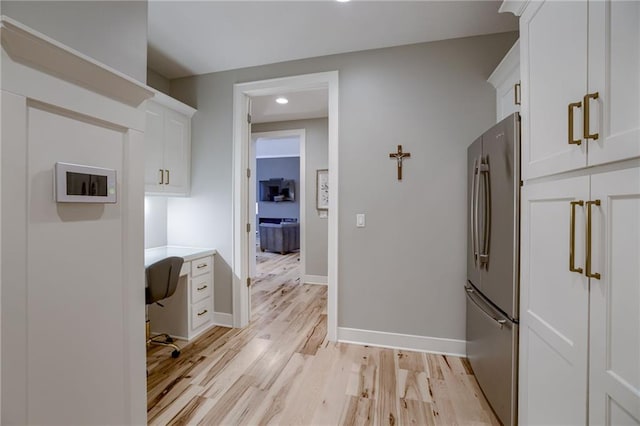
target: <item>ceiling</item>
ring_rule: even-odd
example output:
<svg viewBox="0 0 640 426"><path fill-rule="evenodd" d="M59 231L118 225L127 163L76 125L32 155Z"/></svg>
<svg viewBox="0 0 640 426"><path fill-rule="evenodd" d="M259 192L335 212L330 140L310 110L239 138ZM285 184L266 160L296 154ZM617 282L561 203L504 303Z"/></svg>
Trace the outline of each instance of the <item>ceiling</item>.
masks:
<svg viewBox="0 0 640 426"><path fill-rule="evenodd" d="M251 97L251 107L252 123L258 123L293 120L328 117L328 89L322 89L308 90L288 93L284 96L290 101L284 105L279 104L274 100L279 96L275 95Z"/></svg>
<svg viewBox="0 0 640 426"><path fill-rule="evenodd" d="M148 4L148 67L170 79L187 76L325 55L516 30L518 21L512 14L498 14L499 0L441 1L374 1L356 0L346 3L340 3L333 0L311 1L220 1L150 0Z"/></svg>

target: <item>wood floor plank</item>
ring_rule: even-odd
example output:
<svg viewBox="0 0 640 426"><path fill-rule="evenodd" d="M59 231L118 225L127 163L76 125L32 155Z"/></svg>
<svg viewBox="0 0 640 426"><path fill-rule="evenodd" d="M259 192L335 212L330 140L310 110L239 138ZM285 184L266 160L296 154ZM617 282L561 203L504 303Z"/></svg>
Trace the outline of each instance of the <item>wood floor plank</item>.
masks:
<svg viewBox="0 0 640 426"><path fill-rule="evenodd" d="M150 347L147 352L148 421L152 424L253 425L412 425L499 424L478 386L468 361L463 358L332 342L327 341L327 286L301 283L299 272L299 254L258 253L257 275L254 279L251 292L252 320L244 329L213 327L191 343L179 342L181 356L174 360L166 348Z"/></svg>

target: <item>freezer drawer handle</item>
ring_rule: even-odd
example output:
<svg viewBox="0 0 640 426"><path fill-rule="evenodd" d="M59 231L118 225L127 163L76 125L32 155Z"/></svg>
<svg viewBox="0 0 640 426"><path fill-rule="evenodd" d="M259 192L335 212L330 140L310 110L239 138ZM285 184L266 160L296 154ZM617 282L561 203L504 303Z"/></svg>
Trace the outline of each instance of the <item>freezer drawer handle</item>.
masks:
<svg viewBox="0 0 640 426"><path fill-rule="evenodd" d="M469 288L465 287L465 290L468 294L469 299L489 318L495 322L499 327L501 329L503 328L507 321L503 319L498 319L494 317L485 311L475 299L471 295L475 291L471 288Z"/></svg>

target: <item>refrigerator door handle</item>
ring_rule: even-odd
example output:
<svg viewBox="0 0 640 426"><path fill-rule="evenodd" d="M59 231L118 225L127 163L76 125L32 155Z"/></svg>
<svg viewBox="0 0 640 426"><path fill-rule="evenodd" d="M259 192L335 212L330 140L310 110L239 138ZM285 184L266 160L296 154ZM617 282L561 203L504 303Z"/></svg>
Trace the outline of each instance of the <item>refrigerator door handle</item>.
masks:
<svg viewBox="0 0 640 426"><path fill-rule="evenodd" d="M475 293L474 289L469 287L465 287L465 290L469 299L476 305L481 312L495 323L501 330L508 321L504 319L500 319L496 318L484 309L483 308L473 295Z"/></svg>
<svg viewBox="0 0 640 426"><path fill-rule="evenodd" d="M476 223L476 219L477 215L476 204L477 199L476 194L477 163L477 159L474 159L473 168L473 174L471 188L471 195L470 218L470 225L471 243L473 254L474 259L474 263L477 268L478 265L478 253L477 246Z"/></svg>
<svg viewBox="0 0 640 426"><path fill-rule="evenodd" d="M482 250L479 254L479 259L480 265L488 264L489 258L489 241L491 225L491 196L489 174L489 170L488 157L486 162L480 162L479 171L482 175L483 180L484 210L484 221L482 243Z"/></svg>
<svg viewBox="0 0 640 426"><path fill-rule="evenodd" d="M480 235L479 228L479 204L480 182L480 176L482 160L481 155L476 161L476 166L474 172L474 191L475 195L474 200L475 200L474 211L474 254L476 268L481 266L480 259L480 243L479 239Z"/></svg>

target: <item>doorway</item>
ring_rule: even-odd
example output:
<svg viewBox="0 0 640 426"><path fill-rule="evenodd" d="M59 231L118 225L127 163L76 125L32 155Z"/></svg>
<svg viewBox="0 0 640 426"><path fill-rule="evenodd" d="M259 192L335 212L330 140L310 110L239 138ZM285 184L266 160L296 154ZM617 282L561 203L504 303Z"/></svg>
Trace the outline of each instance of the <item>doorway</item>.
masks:
<svg viewBox="0 0 640 426"><path fill-rule="evenodd" d="M251 244L250 222L256 219L251 217L251 208L248 203L251 181L248 177L249 171L251 130L250 115L252 97L271 95L280 95L313 89L326 89L328 94L328 163L329 187L338 188L338 71L305 75L239 84L234 85L234 157L233 168L234 172L233 211L234 224L233 237L233 312L235 328L248 325L250 312L250 246L255 247L255 238ZM327 338L335 342L337 335L338 244L338 220L337 216L338 206L338 197L329 197L328 223L327 262Z"/></svg>
<svg viewBox="0 0 640 426"><path fill-rule="evenodd" d="M251 230L249 244L250 279L256 278L256 259L258 250L265 251L278 252L283 255L295 251L299 251L300 261L300 274L304 276L305 266L306 184L305 129L252 132L249 162L253 177L249 191L248 205ZM274 234L279 224L284 224L288 234L286 239L267 238ZM275 228L266 230L271 235L260 235L262 224L262 229Z"/></svg>

